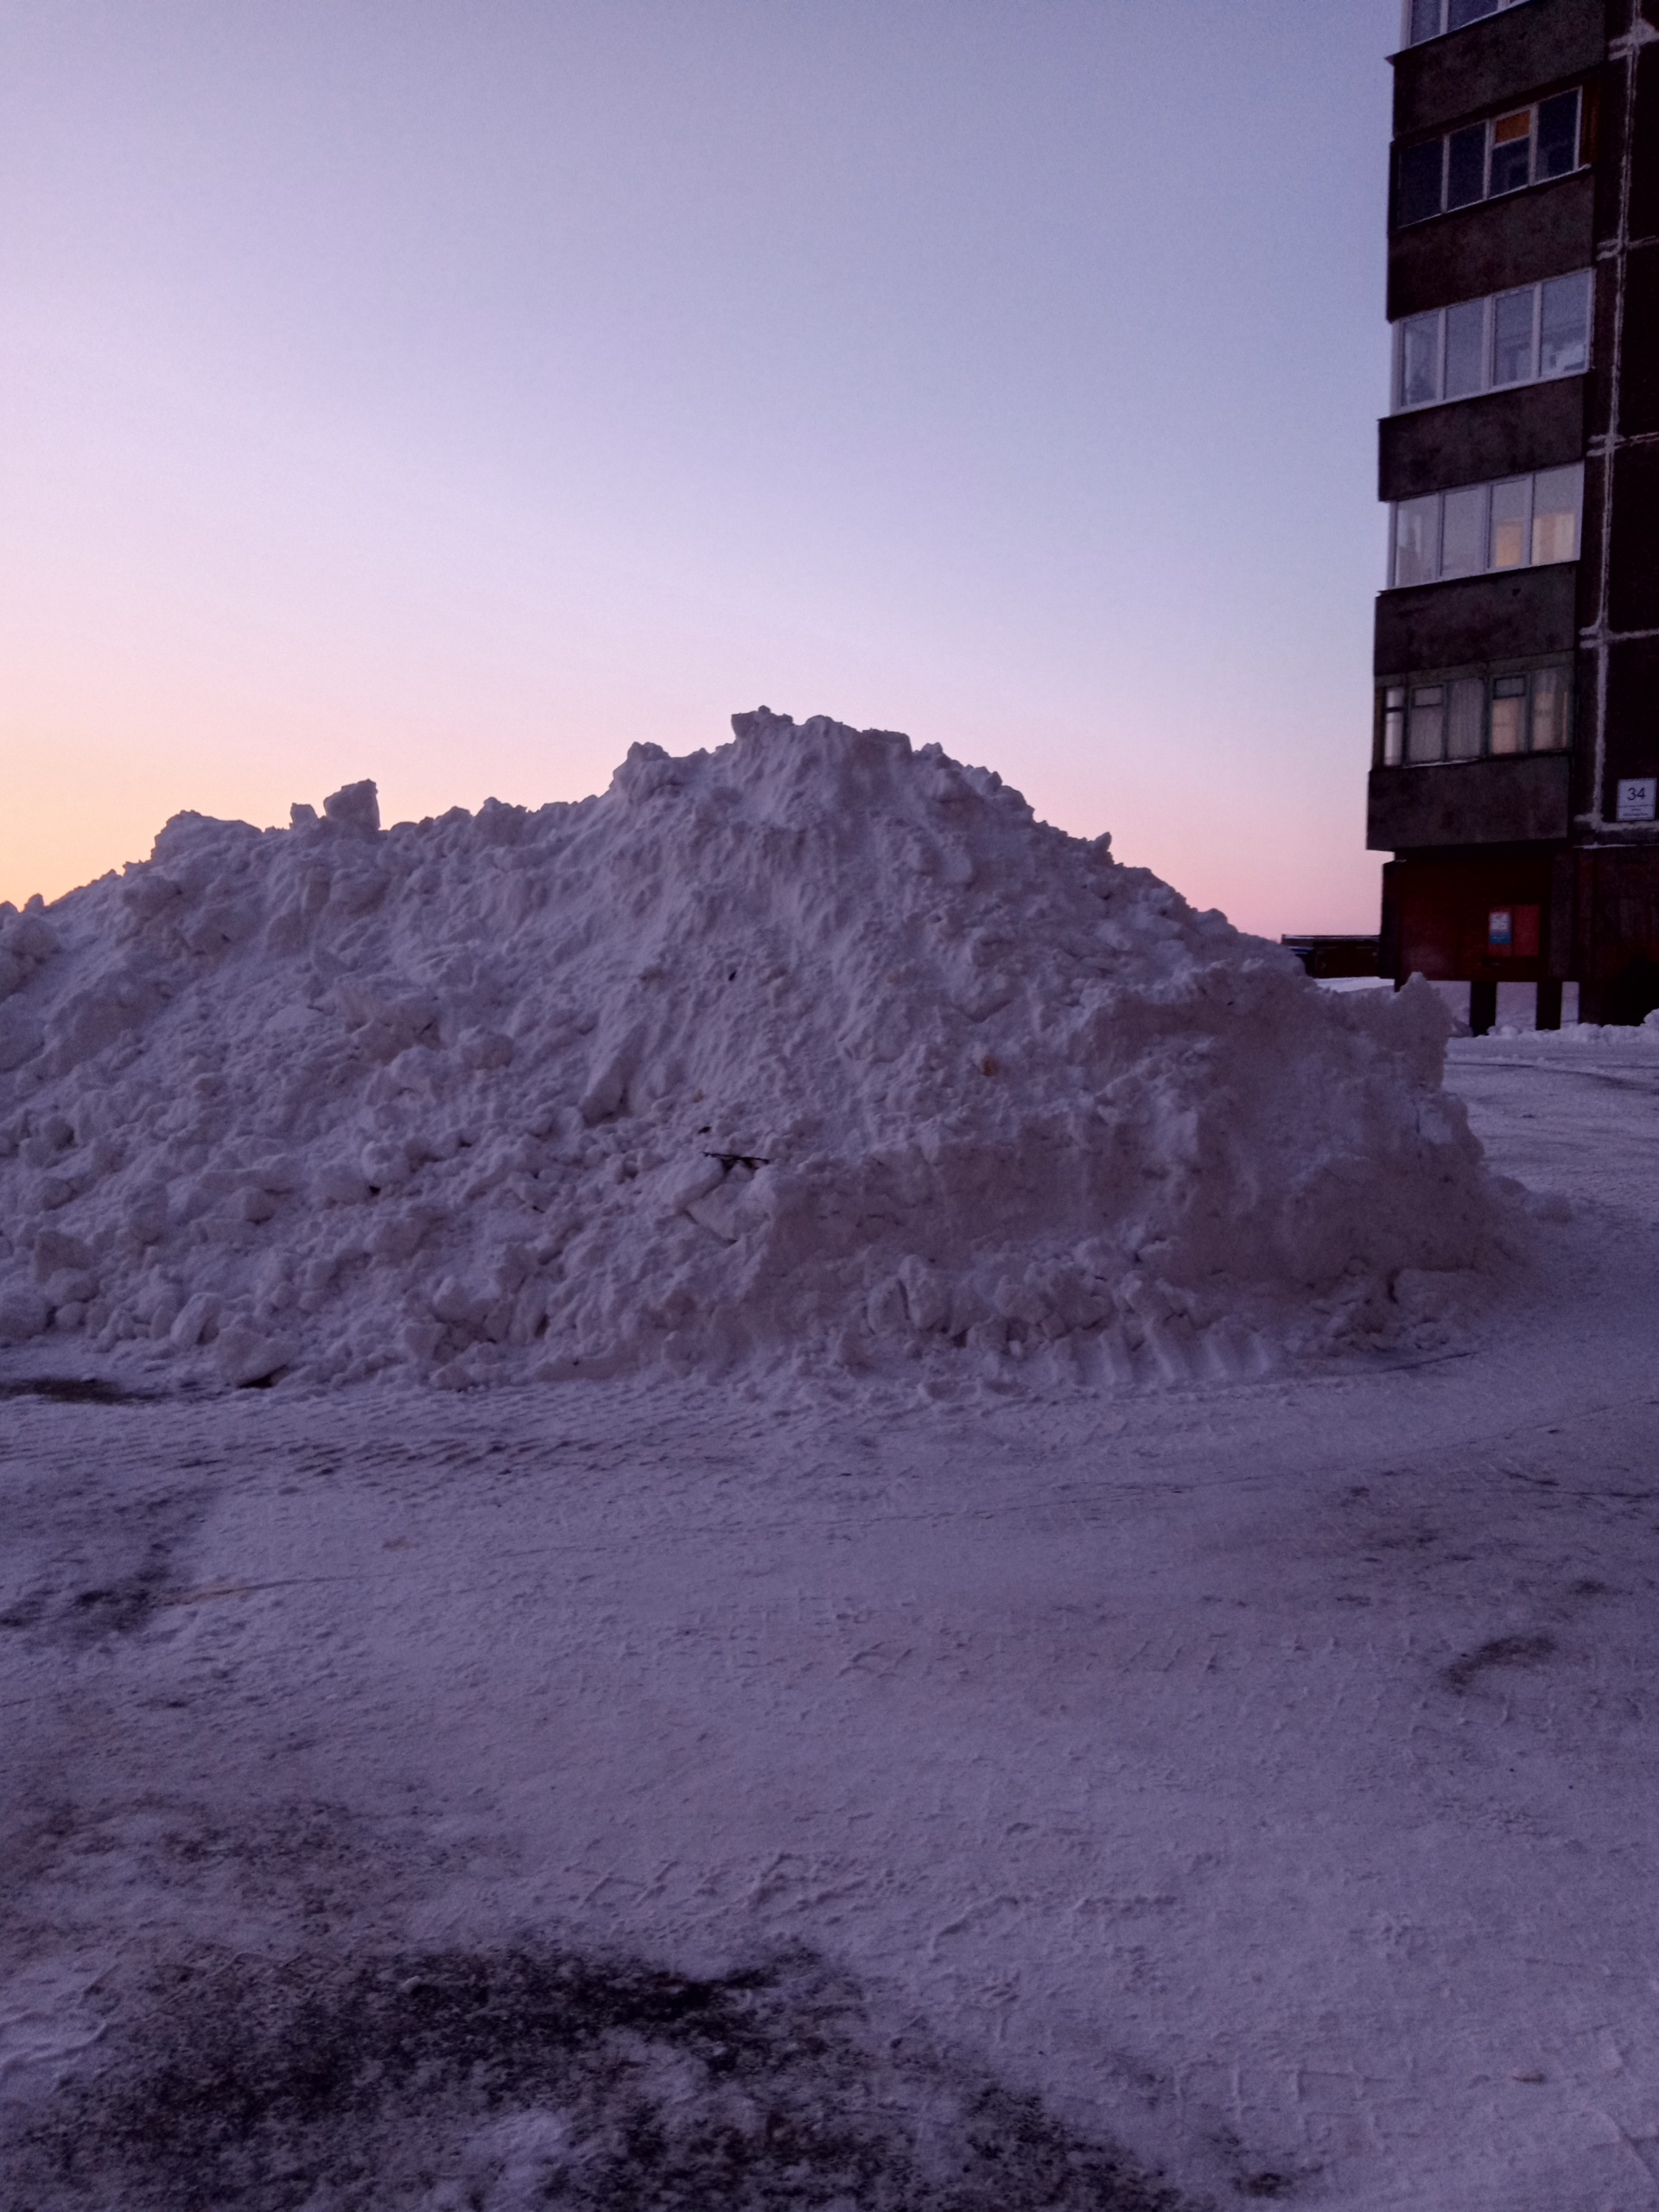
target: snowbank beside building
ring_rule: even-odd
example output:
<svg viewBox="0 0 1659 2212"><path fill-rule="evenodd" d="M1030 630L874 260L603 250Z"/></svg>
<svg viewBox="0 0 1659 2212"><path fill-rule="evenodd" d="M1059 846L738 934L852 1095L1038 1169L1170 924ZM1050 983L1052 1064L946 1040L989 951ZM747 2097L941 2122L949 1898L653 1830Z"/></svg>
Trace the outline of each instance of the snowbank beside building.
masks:
<svg viewBox="0 0 1659 2212"><path fill-rule="evenodd" d="M1491 1262L1509 1212L1440 1075L1446 1020L1430 990L1333 997L1305 979L1294 957L1192 909L1157 878L1047 826L1000 779L893 734L760 712L734 717L734 743L683 760L635 746L603 796L530 811L497 803L381 831L372 785L352 785L282 830L178 816L144 863L23 914L0 908L0 1343L63 1332L124 1367L162 1361L232 1383L394 1376L456 1384L767 1363L876 1373L924 1353L995 1378L1041 1368L1090 1381L1247 1370L1279 1350L1397 1339L1436 1304L1433 1284Z"/></svg>

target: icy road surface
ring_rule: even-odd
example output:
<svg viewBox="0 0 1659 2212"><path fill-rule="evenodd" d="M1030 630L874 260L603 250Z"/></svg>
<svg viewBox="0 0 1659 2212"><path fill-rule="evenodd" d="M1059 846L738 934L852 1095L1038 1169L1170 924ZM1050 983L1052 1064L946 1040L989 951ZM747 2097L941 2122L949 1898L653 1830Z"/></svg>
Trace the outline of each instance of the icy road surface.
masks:
<svg viewBox="0 0 1659 2212"><path fill-rule="evenodd" d="M1655 1922L1659 1049L1569 1039L1457 1045L1451 1071L1498 1166L1572 1200L1535 1274L1459 1357L1059 1405L742 1400L712 1386L590 1385L471 1395L245 1392L200 1404L9 1402L1 1408L3 2204L165 2212L514 2212L535 2205L944 2212L1288 2203L1371 2212L1631 2212L1659 2202L1659 1924Z"/></svg>

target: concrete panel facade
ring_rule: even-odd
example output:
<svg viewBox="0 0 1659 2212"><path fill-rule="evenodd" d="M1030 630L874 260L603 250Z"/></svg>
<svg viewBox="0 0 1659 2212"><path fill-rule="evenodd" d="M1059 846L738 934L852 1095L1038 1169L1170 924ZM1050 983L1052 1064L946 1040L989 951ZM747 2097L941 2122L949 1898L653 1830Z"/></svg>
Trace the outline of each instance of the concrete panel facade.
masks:
<svg viewBox="0 0 1659 2212"><path fill-rule="evenodd" d="M1535 96L1539 90L1594 68L1605 56L1607 32L1603 0L1529 0L1511 16L1491 17L1455 35L1405 50L1395 57L1394 135L1404 138L1445 128L1483 111Z"/></svg>
<svg viewBox="0 0 1659 2212"><path fill-rule="evenodd" d="M1566 563L1383 592L1377 602L1374 671L1379 678L1573 651L1578 637L1576 564Z"/></svg>
<svg viewBox="0 0 1659 2212"><path fill-rule="evenodd" d="M1616 819L1615 787L1622 779L1659 778L1659 637L1614 641L1608 653L1607 737L1604 751L1605 788L1601 798L1603 814L1611 823Z"/></svg>
<svg viewBox="0 0 1659 2212"><path fill-rule="evenodd" d="M1606 1022L1639 1022L1659 1007L1659 854L1652 847L1629 849L1602 847L1573 854L1575 873L1572 971L1580 981L1580 1019Z"/></svg>
<svg viewBox="0 0 1659 2212"><path fill-rule="evenodd" d="M1596 257L1596 187L1593 174L1581 173L1410 226L1394 233L1389 245L1388 313L1390 321L1590 266ZM1526 221L1516 220L1520 207L1524 207Z"/></svg>
<svg viewBox="0 0 1659 2212"><path fill-rule="evenodd" d="M1634 240L1659 237L1659 139L1650 131L1638 135L1631 151L1628 222L1630 237ZM1649 44L1638 50L1637 60L1637 103L1638 109L1650 111L1659 101L1659 45Z"/></svg>
<svg viewBox="0 0 1659 2212"><path fill-rule="evenodd" d="M1613 510L1609 548L1608 621L1614 632L1659 629L1659 439L1651 442L1625 447L1615 459L1613 483Z"/></svg>
<svg viewBox="0 0 1659 2212"><path fill-rule="evenodd" d="M1623 359L1619 397L1620 429L1625 436L1659 435L1659 377L1654 373L1654 364L1659 360L1659 240L1631 248L1627 259L1623 299L1622 331Z"/></svg>
<svg viewBox="0 0 1659 2212"><path fill-rule="evenodd" d="M1578 461L1585 453L1587 378L1575 376L1387 417L1380 426L1379 496L1384 502Z"/></svg>
<svg viewBox="0 0 1659 2212"><path fill-rule="evenodd" d="M1566 839L1570 827L1568 758L1562 753L1372 771L1368 796L1368 848L1397 852L1450 846L1505 845Z"/></svg>

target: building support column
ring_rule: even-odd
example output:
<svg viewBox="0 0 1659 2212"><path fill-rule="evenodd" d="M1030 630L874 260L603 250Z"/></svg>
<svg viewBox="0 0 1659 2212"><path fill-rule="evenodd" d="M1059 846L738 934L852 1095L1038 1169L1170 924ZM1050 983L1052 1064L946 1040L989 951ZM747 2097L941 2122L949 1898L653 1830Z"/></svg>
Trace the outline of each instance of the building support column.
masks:
<svg viewBox="0 0 1659 2212"><path fill-rule="evenodd" d="M1486 1035L1496 1026L1498 988L1497 982L1476 980L1470 984L1469 1023L1472 1035Z"/></svg>
<svg viewBox="0 0 1659 2212"><path fill-rule="evenodd" d="M1557 1031L1561 1027L1563 993L1563 983L1560 978L1546 978L1539 981L1536 986L1535 1027L1540 1031Z"/></svg>

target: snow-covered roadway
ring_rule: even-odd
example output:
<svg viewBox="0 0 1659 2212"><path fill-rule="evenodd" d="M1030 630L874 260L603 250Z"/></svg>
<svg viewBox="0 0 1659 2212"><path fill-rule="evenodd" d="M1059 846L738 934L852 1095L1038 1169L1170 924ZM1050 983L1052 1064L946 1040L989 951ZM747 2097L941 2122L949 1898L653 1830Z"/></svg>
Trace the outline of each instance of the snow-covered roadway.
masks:
<svg viewBox="0 0 1659 2212"><path fill-rule="evenodd" d="M1454 1045L1452 1072L1499 1168L1569 1197L1570 1217L1541 1225L1540 1264L1460 1355L1262 1382L1033 1404L1010 1396L737 1395L714 1383L575 1385L474 1394L245 1391L198 1402L67 1403L20 1395L0 1406L0 1730L6 2205L216 2212L512 2212L539 2203L911 2212L1282 2202L1362 2212L1633 2212L1659 2202L1659 1940L1655 1923L1659 1371L1659 1050L1572 1039Z"/></svg>

